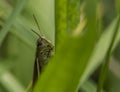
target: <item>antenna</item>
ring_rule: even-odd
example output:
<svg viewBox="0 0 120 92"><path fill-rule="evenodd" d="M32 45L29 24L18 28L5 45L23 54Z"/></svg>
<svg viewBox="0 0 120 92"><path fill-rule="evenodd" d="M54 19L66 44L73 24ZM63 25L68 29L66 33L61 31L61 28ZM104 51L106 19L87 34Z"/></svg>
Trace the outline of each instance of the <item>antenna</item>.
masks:
<svg viewBox="0 0 120 92"><path fill-rule="evenodd" d="M40 39L41 37L37 32L32 29L30 30L32 31L37 35L38 35Z"/></svg>
<svg viewBox="0 0 120 92"><path fill-rule="evenodd" d="M33 13L33 17L35 21L35 23L36 23L39 30L40 32L40 27L38 22L37 19Z"/></svg>

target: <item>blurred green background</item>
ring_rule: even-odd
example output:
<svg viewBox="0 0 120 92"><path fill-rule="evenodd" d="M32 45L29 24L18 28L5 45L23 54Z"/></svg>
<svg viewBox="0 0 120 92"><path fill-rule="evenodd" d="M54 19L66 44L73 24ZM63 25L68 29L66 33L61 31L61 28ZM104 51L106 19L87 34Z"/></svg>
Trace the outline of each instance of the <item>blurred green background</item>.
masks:
<svg viewBox="0 0 120 92"><path fill-rule="evenodd" d="M36 40L39 38L30 30L33 29L52 43L55 47L55 55L51 58L50 62L41 76L36 86L35 87L34 92L73 92L77 91L82 92L97 92L96 90L97 88L101 64L104 62L110 47L113 36L116 30L118 30L115 37L114 43L112 47L112 54L110 58L109 69L106 75L107 75L103 89L103 92L119 92L120 88L119 89L120 81L120 72L119 74L120 66L120 61L119 63L120 58L119 53L120 55L120 46L119 42L120 38L119 24L119 20L120 4L119 0L68 0L9 0L0 0L0 92L27 92L26 89L32 79L34 61L35 57L36 47ZM41 31L38 30L33 18L34 13L40 25Z"/></svg>

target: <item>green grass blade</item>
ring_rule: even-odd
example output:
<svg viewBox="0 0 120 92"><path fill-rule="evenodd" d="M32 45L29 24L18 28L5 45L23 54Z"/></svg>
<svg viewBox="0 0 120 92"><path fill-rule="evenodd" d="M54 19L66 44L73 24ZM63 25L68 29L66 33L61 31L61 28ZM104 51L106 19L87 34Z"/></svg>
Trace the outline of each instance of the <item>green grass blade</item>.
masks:
<svg viewBox="0 0 120 92"><path fill-rule="evenodd" d="M64 39L66 35L67 23L66 24L67 18L67 1L65 0L56 0L58 1L55 0L55 31L56 29L55 34L55 44L57 47L57 44L61 42L61 37ZM64 7L61 7L62 6Z"/></svg>
<svg viewBox="0 0 120 92"><path fill-rule="evenodd" d="M91 80L89 80L85 82L81 87L82 92L96 92L97 87L95 83ZM105 92L103 90L100 92Z"/></svg>
<svg viewBox="0 0 120 92"><path fill-rule="evenodd" d="M1 77L0 81L3 86L10 92L24 92L24 88L25 89L18 81L15 77L15 75L14 77L11 73L7 72L5 72L1 75L0 79Z"/></svg>
<svg viewBox="0 0 120 92"><path fill-rule="evenodd" d="M81 80L80 81L80 87L83 83L93 72L102 62L102 61L104 58L110 45L114 32L115 27L118 20L118 16L117 19L114 20L111 24L101 36L96 46L95 47L93 54L90 59L90 62L89 62L85 71L83 75ZM113 51L115 47L118 43L120 40L120 28L116 37L115 43L112 49L112 51Z"/></svg>
<svg viewBox="0 0 120 92"><path fill-rule="evenodd" d="M75 30L75 29L80 21L80 0L68 0L67 5L67 32L70 33L74 30Z"/></svg>
<svg viewBox="0 0 120 92"><path fill-rule="evenodd" d="M101 92L102 88L104 84L104 82L106 78L107 73L109 66L110 58L112 53L112 49L115 42L116 36L119 30L117 29L119 29L120 21L120 15L117 21L116 26L117 27L115 27L112 39L110 43L110 45L107 52L105 59L105 61L102 66L101 68L100 75L99 79L97 92Z"/></svg>
<svg viewBox="0 0 120 92"><path fill-rule="evenodd" d="M19 0L17 3L17 4L12 13L8 19L6 23L3 27L3 28L0 32L0 46L1 46L4 39L7 34L9 29L12 25L17 16L18 14L19 16L19 14L23 8L27 0Z"/></svg>
<svg viewBox="0 0 120 92"><path fill-rule="evenodd" d="M13 75L8 71L7 70L12 66L9 66L13 63L0 63L0 82L3 86L5 88L10 92L24 92L24 88L16 78L14 75ZM2 62L3 60L0 59ZM8 60L4 61L5 62ZM9 61L10 61L10 60L9 59Z"/></svg>
<svg viewBox="0 0 120 92"><path fill-rule="evenodd" d="M120 13L120 0L117 0L115 1L116 5L116 11L119 15Z"/></svg>
<svg viewBox="0 0 120 92"><path fill-rule="evenodd" d="M79 79L81 78L85 68L86 68L87 63L93 49L94 45L96 41L96 34L97 36L96 29L96 0L90 1L92 2L87 3L89 7L86 8L94 8L94 9L90 11L92 12L86 11L90 16L91 17L87 17L88 21L87 19L88 25L87 30L85 34L83 36L72 38L68 36L65 29L66 29L66 21L62 20L59 21L61 21L57 27L59 28L56 33L56 35L60 38L58 39L57 40L59 45L57 45L58 47L56 51L56 52L55 56L51 59L51 61L45 69L45 70L38 81L38 83L35 87L34 92L75 92L79 89L77 89L79 83ZM59 8L66 7L66 5L64 4L60 6L59 7ZM66 0L58 0L55 2L63 2ZM64 25L65 23L64 27L60 27L59 26L59 25L62 26L61 22L63 22ZM66 12L63 14L64 13L60 11L58 11L62 13L59 13L64 15L66 16ZM91 12L93 13L91 16ZM62 35L62 39L60 39L61 37ZM90 0L86 1L88 2ZM58 41L61 40L60 42ZM91 21L92 19L92 23ZM65 39L64 37L65 35ZM89 38L89 42L88 40ZM92 17L93 16L95 17ZM62 30L63 29L65 30ZM59 32L60 31L62 32ZM78 55L80 56L77 56Z"/></svg>

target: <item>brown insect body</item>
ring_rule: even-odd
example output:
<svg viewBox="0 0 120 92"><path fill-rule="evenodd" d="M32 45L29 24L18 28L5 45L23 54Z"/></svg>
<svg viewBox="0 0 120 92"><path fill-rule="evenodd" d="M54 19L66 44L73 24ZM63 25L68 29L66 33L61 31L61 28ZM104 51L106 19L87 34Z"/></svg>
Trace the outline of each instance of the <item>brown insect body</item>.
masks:
<svg viewBox="0 0 120 92"><path fill-rule="evenodd" d="M53 45L48 41L44 38L42 37L37 33L33 30L31 30L39 36L39 40L38 38L37 43L36 54L34 66L33 77L33 81L32 86L33 88L35 84L39 77L45 66L48 62L49 57L50 58L52 50L53 50ZM38 25L38 29L40 30L40 28L37 21L35 16L33 16L37 25Z"/></svg>
<svg viewBox="0 0 120 92"><path fill-rule="evenodd" d="M50 58L53 47L51 43L49 43L46 39L42 38L39 38L37 41L37 47L35 61L34 68L33 81L33 86L34 86L39 76L43 70L45 66L48 62L49 57Z"/></svg>

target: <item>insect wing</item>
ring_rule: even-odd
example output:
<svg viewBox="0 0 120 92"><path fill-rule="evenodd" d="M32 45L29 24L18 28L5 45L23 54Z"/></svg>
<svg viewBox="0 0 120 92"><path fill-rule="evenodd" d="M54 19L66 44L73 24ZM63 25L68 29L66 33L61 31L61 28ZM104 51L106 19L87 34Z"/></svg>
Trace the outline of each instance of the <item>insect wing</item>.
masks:
<svg viewBox="0 0 120 92"><path fill-rule="evenodd" d="M33 88L35 84L38 79L39 75L40 75L41 69L40 64L37 57L36 56L34 66L33 77L33 81L32 86Z"/></svg>

